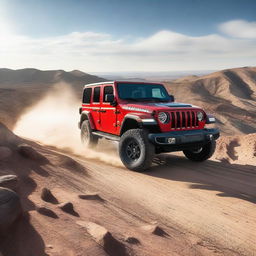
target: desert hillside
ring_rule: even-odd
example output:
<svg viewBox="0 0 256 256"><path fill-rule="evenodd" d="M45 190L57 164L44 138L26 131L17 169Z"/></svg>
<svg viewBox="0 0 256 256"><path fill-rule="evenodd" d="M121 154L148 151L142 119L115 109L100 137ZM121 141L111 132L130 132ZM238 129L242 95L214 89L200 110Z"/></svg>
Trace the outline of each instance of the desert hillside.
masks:
<svg viewBox="0 0 256 256"><path fill-rule="evenodd" d="M196 105L201 106L208 112L214 114L218 120L218 126L220 127L222 134L228 135L252 133L256 131L256 68L245 67L236 69L224 70L200 77L194 76L190 76L164 83L170 92L175 95L177 101L192 103ZM90 75L77 70L66 72L62 70L50 71L44 71L33 69L12 70L8 69L0 69L0 117L2 122L6 124L9 128L13 128L19 116L29 107L36 103L50 90L56 85L63 86L68 85L72 88L77 98L78 103L81 97L82 85L93 82L105 81L99 77ZM238 121L243 119L243 122Z"/></svg>
<svg viewBox="0 0 256 256"><path fill-rule="evenodd" d="M168 154L155 155L151 169L144 173L133 172L124 168L117 153L117 143L101 140L95 149L85 148L80 141L80 132L77 125L82 85L89 82L96 82L103 79L77 71L42 71L31 69L13 71L4 69L0 78L0 256L68 256L72 255L105 256L249 256L255 255L256 247L254 240L256 229L255 207L256 199L255 169L256 161L255 82L255 68L243 68L222 71L201 77L187 77L166 84L170 91L176 95L177 101L191 102L204 108L211 113L215 113L222 131L222 136L218 139L216 151L212 158L204 162L191 162L180 152ZM224 132L233 136L223 136Z"/></svg>
<svg viewBox="0 0 256 256"><path fill-rule="evenodd" d="M217 117L219 126L223 134L227 135L231 135L245 133L252 133L256 131L256 67L243 67L245 68L228 69L206 75L201 77L193 76L178 79L171 82L166 82L165 84L170 92L175 95L177 101L184 102L190 102L198 106L202 106L206 111L213 114Z"/></svg>
<svg viewBox="0 0 256 256"><path fill-rule="evenodd" d="M12 128L16 122L19 115L42 98L45 94L55 86L59 84L64 86L67 84L72 86L78 98L80 98L83 84L104 81L104 79L99 77L84 73L80 71L76 70L70 72L66 72L62 70L43 71L35 69L24 69L18 70L4 69L0 69L0 120L10 128Z"/></svg>

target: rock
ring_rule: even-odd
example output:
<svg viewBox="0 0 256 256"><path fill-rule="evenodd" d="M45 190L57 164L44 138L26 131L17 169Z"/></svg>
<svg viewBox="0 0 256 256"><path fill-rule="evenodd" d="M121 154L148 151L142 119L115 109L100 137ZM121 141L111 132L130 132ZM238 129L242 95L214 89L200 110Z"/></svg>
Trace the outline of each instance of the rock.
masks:
<svg viewBox="0 0 256 256"><path fill-rule="evenodd" d="M145 231L150 232L152 234L160 236L168 236L168 234L161 228L157 225L147 225L143 227L142 227Z"/></svg>
<svg viewBox="0 0 256 256"><path fill-rule="evenodd" d="M5 188L0 188L0 232L2 233L6 231L22 213L22 210L19 196L13 191L9 189Z"/></svg>
<svg viewBox="0 0 256 256"><path fill-rule="evenodd" d="M38 161L44 161L48 162L47 158L45 157L34 149L34 148L30 146L25 144L22 144L18 146L18 151L23 157Z"/></svg>
<svg viewBox="0 0 256 256"><path fill-rule="evenodd" d="M59 203L57 199L52 193L49 189L45 188L43 188L41 194L41 199L47 202L54 203L52 204L57 204Z"/></svg>
<svg viewBox="0 0 256 256"><path fill-rule="evenodd" d="M60 164L61 166L66 168L69 169L77 171L81 171L85 168L84 167L72 158L67 156L62 156L61 159L61 164Z"/></svg>
<svg viewBox="0 0 256 256"><path fill-rule="evenodd" d="M95 193L90 193L92 194L84 194L78 195L79 198L85 200L94 200L103 202L105 200L103 199L99 196L99 195Z"/></svg>
<svg viewBox="0 0 256 256"><path fill-rule="evenodd" d="M136 238L131 236L127 236L125 239L126 242L132 244L140 244L140 241Z"/></svg>
<svg viewBox="0 0 256 256"><path fill-rule="evenodd" d="M0 176L0 187L4 187L12 190L16 190L17 188L18 181L18 177L15 175L2 175L4 176Z"/></svg>
<svg viewBox="0 0 256 256"><path fill-rule="evenodd" d="M96 242L103 246L104 246L105 240L107 236L111 236L111 235L108 231L108 230L104 228L104 227L92 222L90 222L78 221L77 224L86 228L87 232L93 237Z"/></svg>
<svg viewBox="0 0 256 256"><path fill-rule="evenodd" d="M0 146L0 160L3 160L9 158L12 154L12 150L8 147Z"/></svg>
<svg viewBox="0 0 256 256"><path fill-rule="evenodd" d="M37 212L48 217L54 218L57 219L58 217L56 213L50 209L45 207L37 207L36 210Z"/></svg>
<svg viewBox="0 0 256 256"><path fill-rule="evenodd" d="M104 227L92 222L78 221L77 220L77 224L85 228L86 230L97 243L102 246L106 253L107 253L112 256L118 256L122 255L123 256L127 255L125 247L122 243L115 239L109 231L105 228Z"/></svg>
<svg viewBox="0 0 256 256"><path fill-rule="evenodd" d="M65 202L67 203L63 203L58 206L59 208L65 212L75 216L79 217L79 214L75 211L72 203L70 202Z"/></svg>

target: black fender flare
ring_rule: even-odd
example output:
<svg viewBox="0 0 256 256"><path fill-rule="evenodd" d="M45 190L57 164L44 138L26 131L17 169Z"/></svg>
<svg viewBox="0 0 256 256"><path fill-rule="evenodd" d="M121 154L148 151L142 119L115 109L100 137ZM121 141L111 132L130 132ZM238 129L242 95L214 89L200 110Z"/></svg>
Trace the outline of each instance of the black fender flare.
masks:
<svg viewBox="0 0 256 256"><path fill-rule="evenodd" d="M90 111L83 111L81 112L80 121L78 125L81 130L82 121L83 122L84 120L88 120L90 124L92 130L96 129L95 128L95 127Z"/></svg>
<svg viewBox="0 0 256 256"><path fill-rule="evenodd" d="M120 134L121 136L124 132L128 130L126 125L129 120L132 120L133 122L132 126L135 126L132 128L138 128L143 129L143 128L148 130L152 132L157 132L159 131L159 127L156 121L154 122L144 123L142 118L138 115L132 114L127 114L124 118L122 122L122 124L120 130ZM153 117L150 117L150 119L153 119ZM131 126L131 123L130 124Z"/></svg>

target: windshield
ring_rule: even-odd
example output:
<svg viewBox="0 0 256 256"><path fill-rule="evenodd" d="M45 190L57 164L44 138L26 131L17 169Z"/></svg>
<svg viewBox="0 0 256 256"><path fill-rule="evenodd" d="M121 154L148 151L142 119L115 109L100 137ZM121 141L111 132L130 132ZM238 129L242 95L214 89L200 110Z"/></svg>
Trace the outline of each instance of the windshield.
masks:
<svg viewBox="0 0 256 256"><path fill-rule="evenodd" d="M145 101L149 100L164 101L169 101L170 98L164 86L160 84L156 84L132 83L118 83L118 94L120 99L125 99L129 100L138 101L145 100Z"/></svg>

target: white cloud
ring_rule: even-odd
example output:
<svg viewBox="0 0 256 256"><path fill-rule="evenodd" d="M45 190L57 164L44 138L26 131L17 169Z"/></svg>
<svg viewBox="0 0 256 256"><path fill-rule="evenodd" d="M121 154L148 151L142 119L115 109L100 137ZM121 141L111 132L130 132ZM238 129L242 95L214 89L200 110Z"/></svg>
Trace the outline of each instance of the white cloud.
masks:
<svg viewBox="0 0 256 256"><path fill-rule="evenodd" d="M256 39L256 22L250 22L242 20L233 20L222 24L221 23L219 27L220 31L227 35L238 38L247 38Z"/></svg>
<svg viewBox="0 0 256 256"><path fill-rule="evenodd" d="M194 37L170 31L163 30L145 38L135 38L127 40L125 37L116 39L108 34L89 32L75 32L68 34L59 36L42 38L34 38L26 36L14 34L0 34L0 67L18 68L31 67L43 69L64 69L68 70L77 69L88 72L95 71L153 71L209 69L218 69L237 66L244 66L255 65L256 53L256 38L231 38L228 36L217 34L211 34L203 36ZM227 22L219 26L224 26Z"/></svg>

